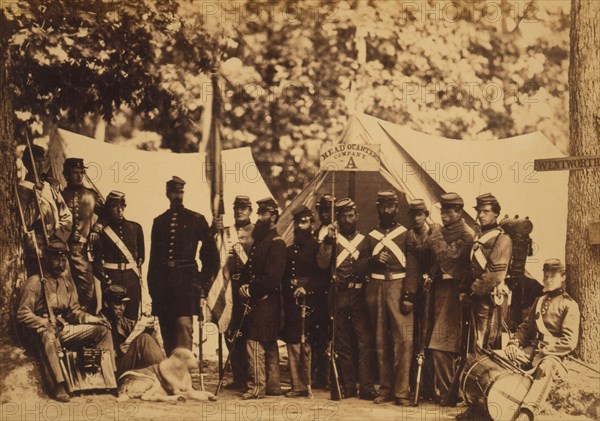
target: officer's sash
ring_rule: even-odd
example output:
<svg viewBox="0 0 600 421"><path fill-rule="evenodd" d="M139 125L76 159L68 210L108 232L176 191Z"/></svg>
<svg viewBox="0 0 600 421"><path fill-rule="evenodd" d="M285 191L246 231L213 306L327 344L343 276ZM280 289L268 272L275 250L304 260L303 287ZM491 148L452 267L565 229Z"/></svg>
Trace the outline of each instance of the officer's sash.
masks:
<svg viewBox="0 0 600 421"><path fill-rule="evenodd" d="M137 276L141 278L141 274L138 267L137 263L134 258L131 252L110 226L104 227L104 231L108 237L119 249L125 257L127 259L128 263L132 264L132 268Z"/></svg>
<svg viewBox="0 0 600 421"><path fill-rule="evenodd" d="M485 270L487 265L487 259L482 250L481 246L502 233L502 230L497 228L488 232L474 241L473 249L472 247L471 252L471 261L474 257L482 269Z"/></svg>
<svg viewBox="0 0 600 421"><path fill-rule="evenodd" d="M336 261L336 268L338 268L347 257L351 255L354 259L358 259L360 253L357 249L358 246L362 241L365 237L359 233L351 240L353 241L348 241L344 236L340 235L337 236L337 242L343 249L338 255Z"/></svg>
<svg viewBox="0 0 600 421"><path fill-rule="evenodd" d="M393 240L405 232L406 228L400 225L400 226L385 235L379 231L375 229L370 232L369 235L376 240L379 241L372 251L373 256L377 255L383 248L383 247L387 247L394 255L404 268L406 265L406 258L404 254L400 248Z"/></svg>
<svg viewBox="0 0 600 421"><path fill-rule="evenodd" d="M245 265L248 260L248 256L240 242L237 230L235 227L228 227L227 231L227 237L228 245L231 244L231 247L243 263Z"/></svg>

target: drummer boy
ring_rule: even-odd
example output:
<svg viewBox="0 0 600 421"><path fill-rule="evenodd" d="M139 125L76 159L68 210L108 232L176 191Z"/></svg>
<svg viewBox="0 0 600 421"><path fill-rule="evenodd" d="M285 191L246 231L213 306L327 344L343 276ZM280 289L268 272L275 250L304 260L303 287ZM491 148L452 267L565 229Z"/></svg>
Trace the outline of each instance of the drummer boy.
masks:
<svg viewBox="0 0 600 421"><path fill-rule="evenodd" d="M504 351L507 358L516 365L524 369L533 371L533 382L522 402L514 421L529 421L539 414L541 404L546 400L556 371L561 364L561 359L570 353L577 347L580 323L580 313L578 305L565 291L565 268L559 259L550 259L543 264L544 280L544 294L535 301L525 322L520 325L513 340L511 340ZM485 413L482 408L471 406L467 411L457 416L456 420L477 420L483 418Z"/></svg>
<svg viewBox="0 0 600 421"><path fill-rule="evenodd" d="M505 350L507 357L514 362L525 364L524 368L535 368L533 375L533 384L523 400L516 421L524 421L533 420L535 416L539 414L540 406L546 399L551 387L553 377L561 363L561 359L572 352L576 347L578 342L580 323L580 312L578 304L565 292L565 268L559 259L550 259L545 262L543 267L544 277L544 295L538 298L532 307L526 321L520 325L513 340L509 342Z"/></svg>

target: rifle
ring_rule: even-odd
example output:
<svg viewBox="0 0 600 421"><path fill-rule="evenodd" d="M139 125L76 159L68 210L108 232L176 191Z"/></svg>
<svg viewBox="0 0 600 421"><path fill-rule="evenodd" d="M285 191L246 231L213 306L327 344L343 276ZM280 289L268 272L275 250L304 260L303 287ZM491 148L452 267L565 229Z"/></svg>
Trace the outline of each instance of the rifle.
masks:
<svg viewBox="0 0 600 421"><path fill-rule="evenodd" d="M204 315L204 310L206 299L202 295L199 299L199 312L198 316L199 330L199 352L198 356L199 360L199 375L200 385L201 391L205 391L204 381L203 364L203 340L204 322L205 324Z"/></svg>
<svg viewBox="0 0 600 421"><path fill-rule="evenodd" d="M33 189L34 196L35 196L39 214L40 222L42 230L44 236L45 246L49 245L49 237L45 223L43 215L41 203L38 194L36 187L40 184L40 180L36 165L31 143L29 137L26 132L27 148L29 152L30 159L35 180L35 185ZM40 251L36 241L34 240L36 252ZM41 262L38 255L38 262L40 265L40 271L41 269ZM21 206L20 201L18 206Z"/></svg>
<svg viewBox="0 0 600 421"><path fill-rule="evenodd" d="M219 380L215 394L216 397L221 390L224 380L224 375L226 371L228 366L230 366L232 352L235 347L238 339L241 335L243 324L247 316L251 311L252 309L249 303L249 299L243 304L244 310L238 326L234 333L231 346L223 368L223 375Z"/></svg>
<svg viewBox="0 0 600 421"><path fill-rule="evenodd" d="M336 277L334 273L332 277L332 282L330 296L330 303L331 307L330 316L330 339L327 353L330 365L330 399L336 401L344 398L344 396L340 385L338 369L337 368L337 354L335 350L335 333L336 313L337 313L335 296L336 296L335 287L336 289ZM333 248L334 253L333 255L335 259L335 245Z"/></svg>
<svg viewBox="0 0 600 421"><path fill-rule="evenodd" d="M443 406L448 406L453 404L457 401L460 378L466 364L471 344L471 337L472 331L471 323L473 315L471 307L467 309L463 309L463 329L461 337L465 338L457 370L455 373L450 386L449 385L448 391L441 404Z"/></svg>
<svg viewBox="0 0 600 421"><path fill-rule="evenodd" d="M336 274L337 246L337 232L336 230L332 247L331 270L330 309L330 325L331 323L330 339L327 354L329 358L331 379L330 377L330 399L336 401L344 398L339 379L339 375L336 362L337 356L335 349L335 330L337 308L336 307L336 284L337 278ZM332 196L331 205L332 219L334 216L335 209L334 194L335 172L332 172Z"/></svg>
<svg viewBox="0 0 600 421"><path fill-rule="evenodd" d="M413 406L418 406L420 397L420 387L423 367L425 359L425 350L429 341L429 316L431 301L431 286L433 281L427 273L423 275L424 282L423 285L423 291L425 299L423 310L423 317L420 328L420 339L419 350L416 359L418 367L416 377L415 393L413 402Z"/></svg>
<svg viewBox="0 0 600 421"><path fill-rule="evenodd" d="M42 297L47 311L50 324L52 326L56 333L58 333L58 329L56 317L49 304L46 280L40 255L39 245L34 230L27 230L27 226L24 213L17 186L15 184L16 197L21 221L25 235L31 235L39 271ZM59 339L55 335L54 339L58 353L58 359L63 373L69 373L64 364L63 358L64 356L64 351ZM46 229L43 218L39 201L38 202L38 207L40 214L41 225L42 225L44 232L46 241L48 241ZM34 167L35 167L35 163L33 160L33 156L31 156ZM38 197L34 190L34 194Z"/></svg>
<svg viewBox="0 0 600 421"><path fill-rule="evenodd" d="M300 308L301 312L301 324L300 347L300 357L301 363L305 376L305 380L307 387L307 393L309 400L314 398L312 391L311 380L311 369L310 365L306 360L306 354L305 350L306 342L306 318L307 308L309 308L306 304L306 295L302 299L301 303L297 304Z"/></svg>

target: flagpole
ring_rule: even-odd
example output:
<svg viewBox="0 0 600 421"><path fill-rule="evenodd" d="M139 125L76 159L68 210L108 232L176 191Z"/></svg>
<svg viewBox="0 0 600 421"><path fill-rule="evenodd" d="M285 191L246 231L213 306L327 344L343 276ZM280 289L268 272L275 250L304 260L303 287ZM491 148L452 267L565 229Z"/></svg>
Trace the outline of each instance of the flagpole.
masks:
<svg viewBox="0 0 600 421"><path fill-rule="evenodd" d="M218 231L218 235L222 240L224 237L224 228L222 225L222 221L224 213L223 182L222 174L221 145L220 130L221 100L218 77L218 70L212 71L211 80L213 95L211 127L210 127L212 139L213 151L213 189L211 189L213 193L213 217L221 219L221 225ZM223 354L223 335L220 328L218 330L218 358L219 380L222 381L224 377Z"/></svg>

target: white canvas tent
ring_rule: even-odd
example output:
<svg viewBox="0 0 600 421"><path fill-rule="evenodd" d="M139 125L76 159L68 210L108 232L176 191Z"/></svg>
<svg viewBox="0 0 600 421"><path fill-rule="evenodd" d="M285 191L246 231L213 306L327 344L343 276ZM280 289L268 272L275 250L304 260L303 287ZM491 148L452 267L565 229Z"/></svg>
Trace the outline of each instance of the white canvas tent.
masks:
<svg viewBox="0 0 600 421"><path fill-rule="evenodd" d="M175 174L186 181L184 203L186 207L203 214L210 224L212 220L210 193L210 182L206 174L205 154L196 153L176 154L178 153L144 151L98 141L66 130L58 129L51 139L49 147L49 154L55 172L54 176L64 184L65 181L61 173L65 157L82 157L88 167L87 174L104 197L112 190L122 191L126 196L127 207L125 213L125 218L141 223L145 236L146 262L142 271L145 275L150 249L150 237L153 219L167 209L169 205L165 192L165 183ZM246 194L253 202L272 195L261 176L251 154L250 147L222 151L225 209L224 222L226 226L233 223L232 206L235 195ZM144 309L149 309L146 305L149 301L147 294Z"/></svg>
<svg viewBox="0 0 600 421"><path fill-rule="evenodd" d="M540 131L507 139L488 141L462 141L425 134L363 114L359 114L351 117L338 143L379 143L381 147L381 166L379 174L359 173L349 177L347 173L336 173L336 197L349 196L356 201L359 213L359 229L365 231L377 223L374 205L377 189L392 187L402 194L401 205L405 205L408 199L423 198L431 210L431 218L439 223L439 209L432 205L438 204L440 194L447 192L456 192L464 198L468 222L472 223L476 216L474 211L475 197L489 191L497 197L502 207L501 215L528 217L533 221L534 254L528 259L527 270L538 280L542 280L541 267L544 260L554 257L564 260L566 235L568 172L534 172L533 159L563 157L561 153ZM320 195L331 192L331 184L322 171L289 206L283 214L279 226L286 239L291 237L291 210L297 205L303 203L312 208Z"/></svg>

